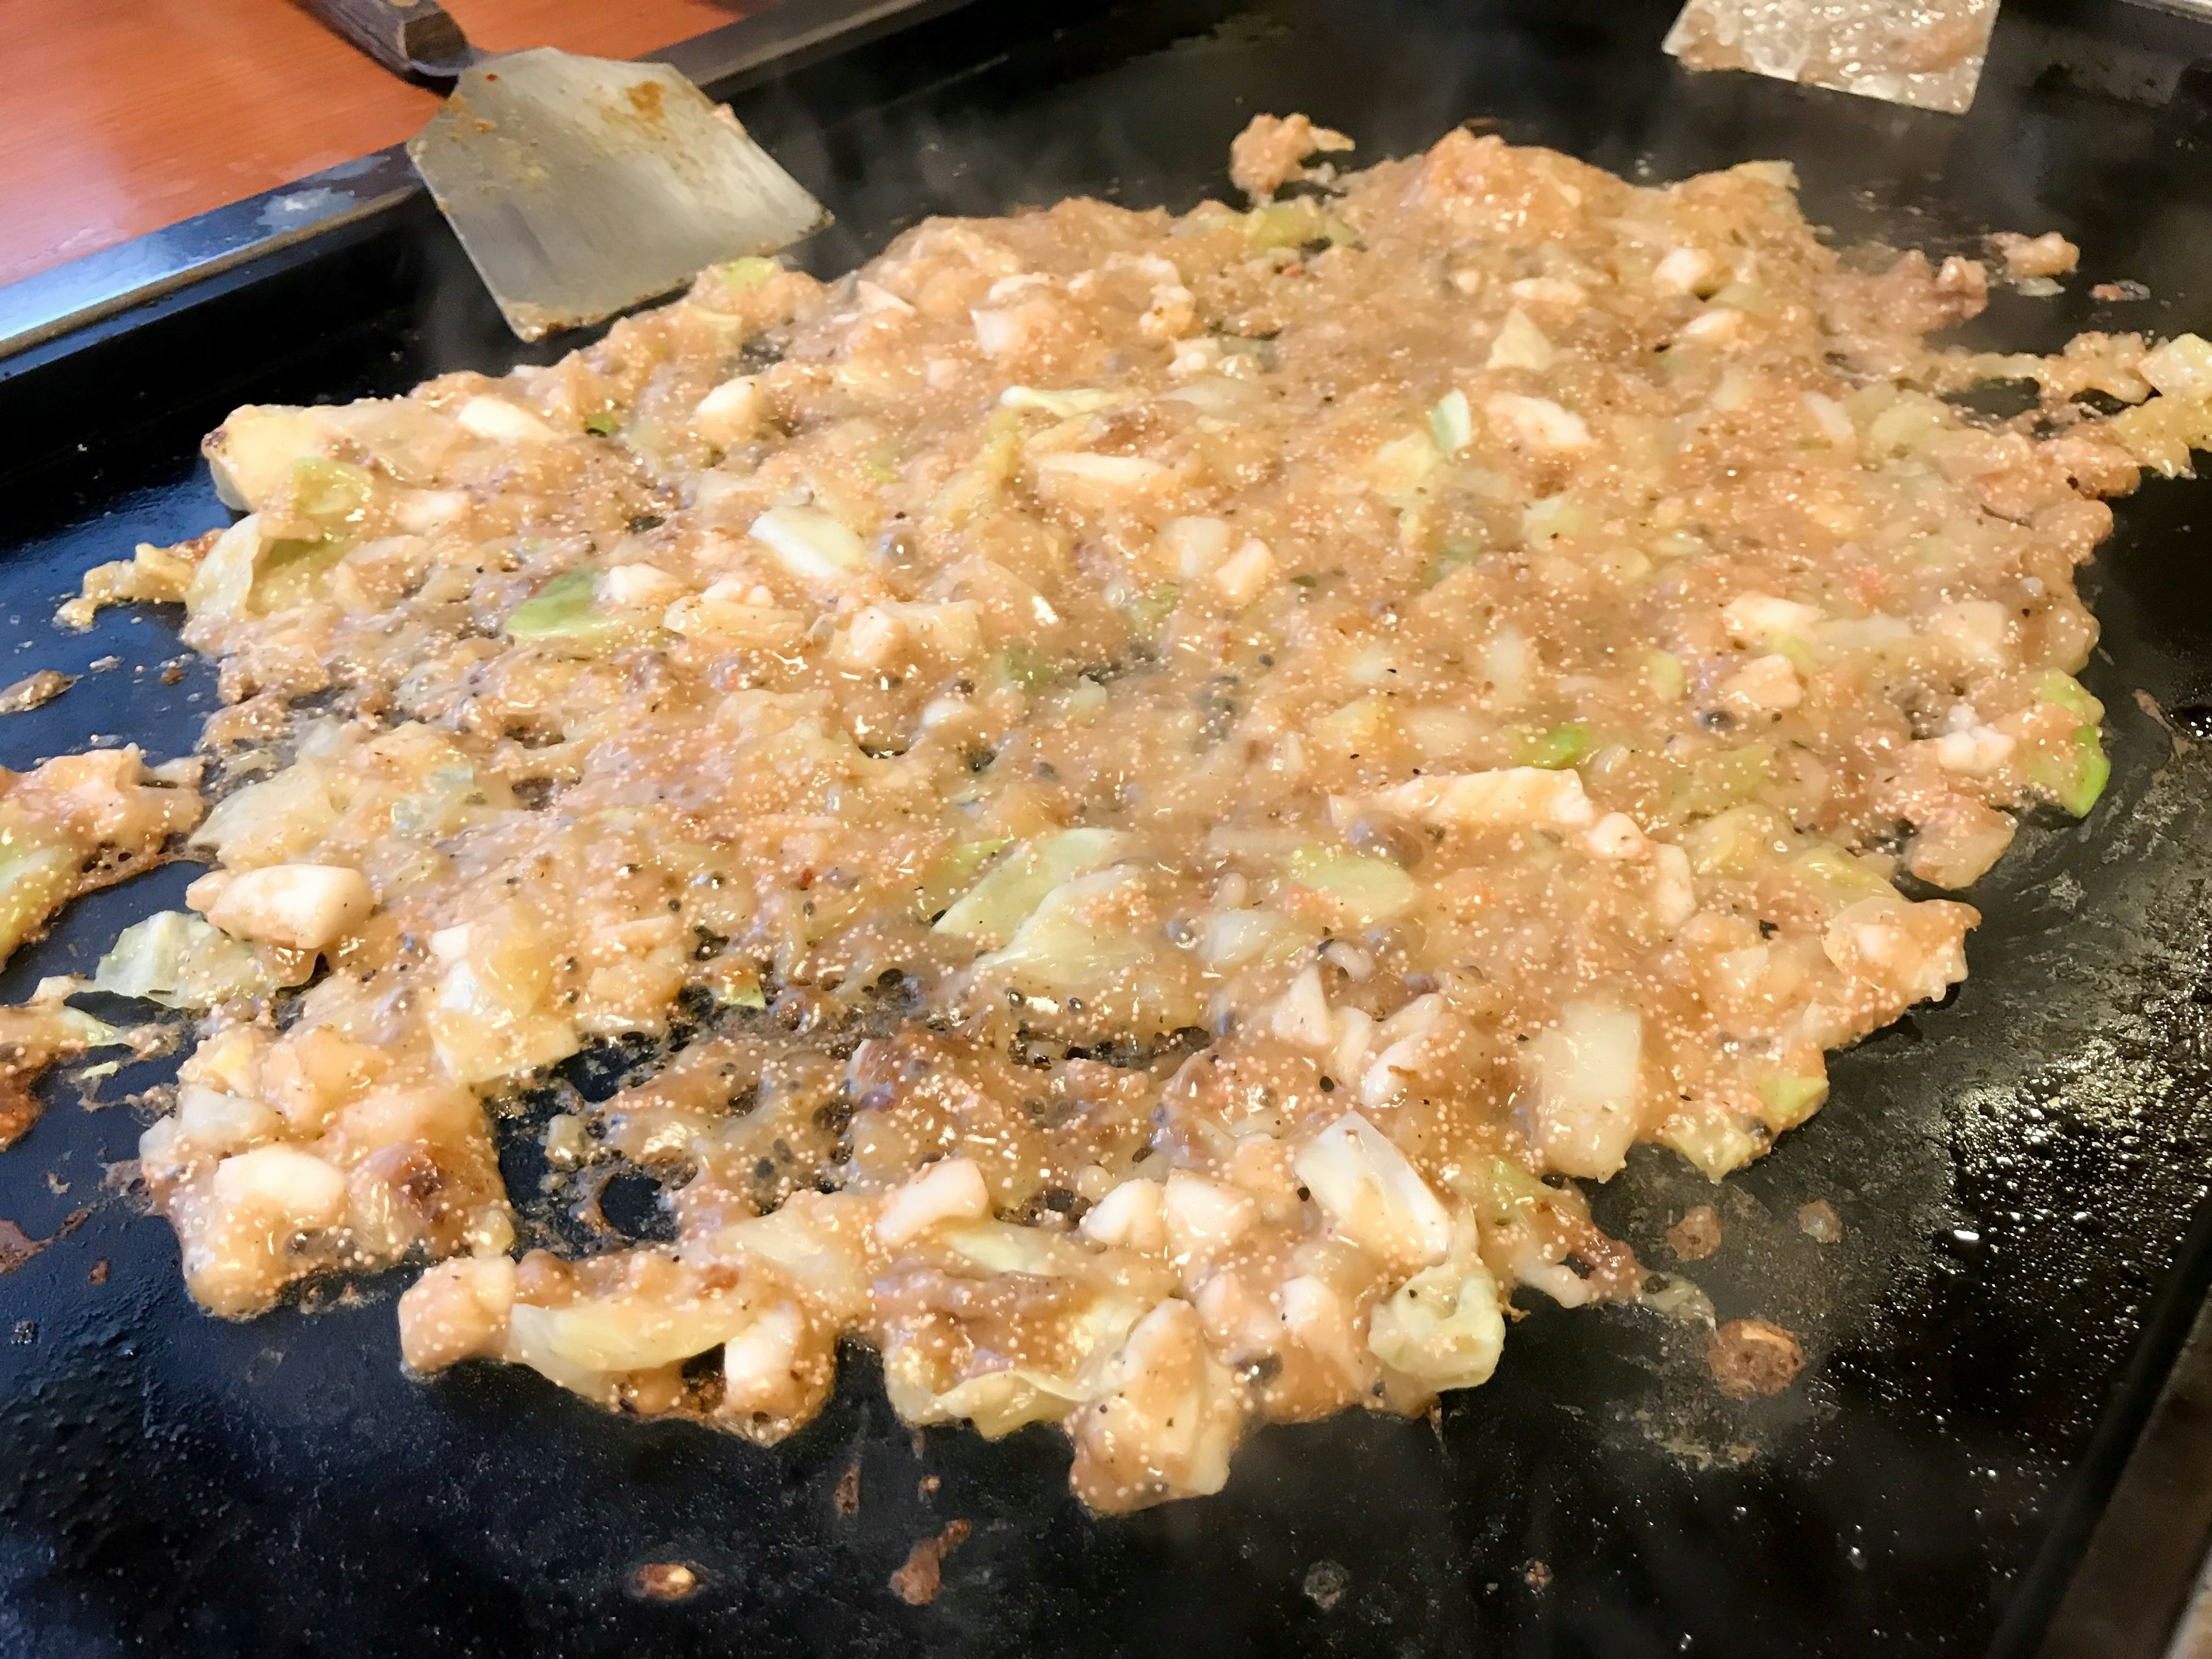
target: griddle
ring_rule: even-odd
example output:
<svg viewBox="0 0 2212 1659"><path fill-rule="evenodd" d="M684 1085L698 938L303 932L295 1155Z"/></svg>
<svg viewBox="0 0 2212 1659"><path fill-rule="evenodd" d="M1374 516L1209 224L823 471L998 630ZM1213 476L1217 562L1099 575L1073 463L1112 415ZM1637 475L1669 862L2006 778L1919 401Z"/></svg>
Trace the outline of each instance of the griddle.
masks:
<svg viewBox="0 0 2212 1659"><path fill-rule="evenodd" d="M1800 1331L1813 1359L1797 1388L1736 1405L1711 1387L1698 1334L1638 1310L1567 1313L1528 1294L1496 1380L1419 1422L1356 1413L1255 1435L1220 1497L1101 1520L1066 1495L1065 1444L1042 1427L1000 1441L896 1424L871 1357L854 1350L824 1416L780 1448L602 1414L525 1370L471 1364L425 1385L401 1374L392 1305L405 1274L329 1287L251 1324L207 1319L185 1297L170 1231L105 1177L143 1123L121 1098L160 1079L158 1064L52 1089L48 1115L0 1164L0 1214L54 1243L0 1281L0 1650L10 1655L1401 1654L1677 1656L2154 1654L2181 1602L2212 1519L2203 1415L2212 1363L2189 1334L2212 1274L2212 483L2152 482L2118 507L2118 530L2087 578L2105 638L2084 678L2108 706L2113 784L2086 824L2039 812L1972 900L1984 911L1964 988L1836 1061L1831 1103L1773 1155L1717 1190L1650 1148L1595 1199L1601 1220L1662 1265L1663 1230L1692 1202L1718 1205L1728 1245L1692 1270L1726 1316L1758 1314ZM1966 338L2049 349L2083 326L2212 331L2212 30L2130 6L2010 0L1973 113L1955 120L1742 76L1690 76L1657 52L1673 0L1290 0L874 6L860 32L823 27L826 0L745 21L734 76L714 88L841 219L805 256L824 274L848 267L928 212L995 213L1079 192L1180 210L1227 190L1226 144L1253 112L1299 110L1358 136L1366 157L1409 151L1467 118L1652 180L1777 155L1798 165L1808 212L1839 240L1971 250L1987 229L2062 230L2084 246L2084 274L2057 301L2000 295ZM371 163L378 193L272 252L241 254L0 361L0 678L51 665L86 678L47 708L0 721L0 762L13 766L118 736L183 753L216 697L204 665L169 686L174 611L110 611L82 637L48 621L82 567L223 521L194 446L234 404L391 395L435 372L550 358L508 338L428 203ZM173 866L82 902L0 978L0 995L91 962L124 922L177 901L191 869ZM930 1606L907 1607L886 1585L913 1544L957 1518L973 1526ZM635 1569L673 1560L699 1575L686 1600L641 1597ZM1842 1241L1815 1244L1796 1218L1815 1198L1840 1211ZM2143 282L2149 301L2094 302L2092 279ZM836 1488L858 1468L859 1512L840 1515ZM531 1181L529 1147L510 1136L509 1174Z"/></svg>

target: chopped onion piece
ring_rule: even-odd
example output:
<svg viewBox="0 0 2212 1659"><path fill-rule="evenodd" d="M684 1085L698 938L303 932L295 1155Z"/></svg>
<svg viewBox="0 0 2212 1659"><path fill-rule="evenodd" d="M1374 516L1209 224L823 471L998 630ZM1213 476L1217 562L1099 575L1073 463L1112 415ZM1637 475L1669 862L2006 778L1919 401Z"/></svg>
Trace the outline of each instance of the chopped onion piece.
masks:
<svg viewBox="0 0 2212 1659"><path fill-rule="evenodd" d="M1501 392L1491 395L1483 407L1492 424L1507 441L1539 455L1563 455L1589 448L1595 440L1581 416L1547 398Z"/></svg>
<svg viewBox="0 0 2212 1659"><path fill-rule="evenodd" d="M1507 312L1485 362L1487 370L1519 369L1539 372L1550 368L1555 356L1553 343L1518 306Z"/></svg>
<svg viewBox="0 0 2212 1659"><path fill-rule="evenodd" d="M969 1158L953 1156L931 1164L890 1194L876 1217L873 1233L885 1249L896 1249L944 1222L981 1219L990 1213L990 1195L979 1166Z"/></svg>
<svg viewBox="0 0 2212 1659"><path fill-rule="evenodd" d="M456 417L460 427L475 435L500 442L531 442L552 441L560 435L539 416L505 399L482 394L469 398L462 406Z"/></svg>

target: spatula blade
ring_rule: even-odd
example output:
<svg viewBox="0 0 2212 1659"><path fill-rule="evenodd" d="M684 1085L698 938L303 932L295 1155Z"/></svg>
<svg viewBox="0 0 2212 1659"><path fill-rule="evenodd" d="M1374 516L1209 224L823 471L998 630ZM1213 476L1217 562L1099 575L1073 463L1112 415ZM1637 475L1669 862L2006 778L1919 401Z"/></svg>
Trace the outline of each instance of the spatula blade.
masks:
<svg viewBox="0 0 2212 1659"><path fill-rule="evenodd" d="M674 69L661 64L611 62L543 48L501 56L466 70L442 110L407 146L415 164L516 334L526 340L594 321L683 286L696 271L724 260L778 251L830 223L830 213L734 122Z"/></svg>
<svg viewBox="0 0 2212 1659"><path fill-rule="evenodd" d="M1738 70L1927 109L1961 114L1969 107L1978 83L1999 0L1687 0L1662 47L1694 70Z"/></svg>

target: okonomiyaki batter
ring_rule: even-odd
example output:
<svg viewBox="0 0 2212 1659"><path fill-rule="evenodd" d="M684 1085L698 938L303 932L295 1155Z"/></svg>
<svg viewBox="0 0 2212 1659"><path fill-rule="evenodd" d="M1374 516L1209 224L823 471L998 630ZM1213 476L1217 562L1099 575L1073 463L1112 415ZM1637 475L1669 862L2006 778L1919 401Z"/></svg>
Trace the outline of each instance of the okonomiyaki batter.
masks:
<svg viewBox="0 0 2212 1659"><path fill-rule="evenodd" d="M411 1366L503 1358L609 1406L778 1439L822 1406L841 1334L873 1343L908 1421L1065 1425L1079 1496L1109 1511L1218 1489L1249 1426L1362 1406L1407 1413L1492 1374L1516 1286L1571 1304L1638 1297L1643 1269L1590 1223L1581 1189L1652 1139L1718 1179L1821 1106L1826 1056L1962 979L1972 908L1899 890L1966 887L2002 856L2027 804L2087 813L2106 780L2098 703L2075 678L2097 635L2072 578L2112 524L2102 501L2212 440L2212 347L2087 336L2055 358L1975 358L1922 343L1984 303L1982 266L1914 254L1850 270L1808 229L1780 163L1642 188L1559 155L1454 131L1427 153L1340 177L1325 160L1350 142L1297 117L1255 121L1234 156L1250 211L1210 202L1180 217L1080 200L998 220L929 221L838 283L746 259L549 368L447 375L398 400L238 410L207 445L239 522L92 574L82 603L179 598L231 702L209 733L233 778L192 837L212 866L179 912L127 935L101 974L209 1012L172 1113L145 1134L142 1172L209 1310L248 1316L311 1274L429 1261L398 1310ZM659 1176L671 1236L568 1256L523 1245L495 1155L494 1115L550 1088L555 1167ZM1976 418L1942 396L1997 374L2039 383L2040 407L2008 422ZM639 1060L629 1085L593 1104L568 1082L576 1056Z"/></svg>

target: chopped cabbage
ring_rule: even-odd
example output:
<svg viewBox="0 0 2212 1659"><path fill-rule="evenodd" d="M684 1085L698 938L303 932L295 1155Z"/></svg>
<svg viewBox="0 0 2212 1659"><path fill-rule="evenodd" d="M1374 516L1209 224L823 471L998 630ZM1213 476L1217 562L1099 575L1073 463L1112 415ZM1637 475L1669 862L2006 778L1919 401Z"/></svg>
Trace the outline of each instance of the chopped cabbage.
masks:
<svg viewBox="0 0 2212 1659"><path fill-rule="evenodd" d="M300 982L312 969L312 959L295 977L280 978L263 953L218 929L198 915L166 910L123 930L95 969L92 988L180 1009L204 1009L233 999L267 995L283 985Z"/></svg>
<svg viewBox="0 0 2212 1659"><path fill-rule="evenodd" d="M1498 1288L1489 1272L1479 1262L1443 1264L1414 1275L1370 1314L1368 1346L1384 1364L1434 1389L1445 1389L1477 1386L1490 1379L1502 1352L1505 1326Z"/></svg>
<svg viewBox="0 0 2212 1659"><path fill-rule="evenodd" d="M1097 870L1117 859L1127 840L1116 831L1081 827L1018 845L971 887L935 925L934 932L967 939L985 949L1002 948L1052 890L1070 878Z"/></svg>

